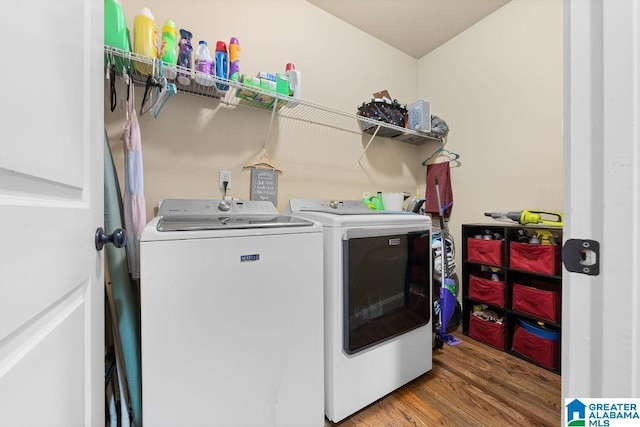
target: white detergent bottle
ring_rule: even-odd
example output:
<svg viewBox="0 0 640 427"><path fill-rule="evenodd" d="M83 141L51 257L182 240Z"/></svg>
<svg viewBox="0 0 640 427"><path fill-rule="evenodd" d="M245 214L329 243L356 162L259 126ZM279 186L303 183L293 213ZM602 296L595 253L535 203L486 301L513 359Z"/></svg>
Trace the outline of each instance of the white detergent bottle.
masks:
<svg viewBox="0 0 640 427"><path fill-rule="evenodd" d="M285 73L289 78L289 94L292 98L297 99L302 99L302 91L301 76L300 71L296 69L294 63L286 63ZM290 102L288 103L294 105L296 103Z"/></svg>
<svg viewBox="0 0 640 427"><path fill-rule="evenodd" d="M195 75L195 79L198 84L205 86L211 86L215 84L215 80L207 77L208 76L214 76L214 63L209 51L206 41L201 40L195 54L194 67L197 72Z"/></svg>

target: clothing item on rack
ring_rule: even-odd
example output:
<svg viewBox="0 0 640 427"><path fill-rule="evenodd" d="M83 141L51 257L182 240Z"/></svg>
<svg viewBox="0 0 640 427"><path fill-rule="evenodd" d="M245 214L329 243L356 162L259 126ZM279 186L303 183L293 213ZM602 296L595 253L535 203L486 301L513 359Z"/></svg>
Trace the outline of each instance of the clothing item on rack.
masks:
<svg viewBox="0 0 640 427"><path fill-rule="evenodd" d="M433 218L439 218L439 210L435 184L435 177L438 177L442 207L445 219L450 217L453 204L453 194L451 185L450 170L449 162L445 162L427 165L426 182L426 190L424 208L425 213L431 214Z"/></svg>
<svg viewBox="0 0 640 427"><path fill-rule="evenodd" d="M139 249L140 245L139 241L142 231L146 224L146 204L144 194L143 171L143 165L140 130L134 102L134 85L130 85L126 111L127 119L121 139L125 155L125 166L124 170L125 180L124 203L124 221L127 234L127 255L130 274L135 279L139 279L140 272Z"/></svg>

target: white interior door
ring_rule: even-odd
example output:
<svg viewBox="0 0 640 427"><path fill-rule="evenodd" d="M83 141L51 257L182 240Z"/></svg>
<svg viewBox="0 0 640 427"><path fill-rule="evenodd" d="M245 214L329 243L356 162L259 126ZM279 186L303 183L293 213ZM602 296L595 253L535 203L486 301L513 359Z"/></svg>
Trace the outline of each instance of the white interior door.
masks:
<svg viewBox="0 0 640 427"><path fill-rule="evenodd" d="M0 424L8 426L88 426L104 424L104 356L103 259L94 246L94 232L103 222L103 86L102 82L103 2L99 0L66 2L52 2L44 0L4 2L0 20L0 38L5 41L5 61L0 70L1 91L0 134Z"/></svg>
<svg viewBox="0 0 640 427"><path fill-rule="evenodd" d="M640 33L640 1L565 0L565 216L566 220L565 239L590 239L600 242L600 272L597 276L563 272L563 335L562 394L564 398L640 397L640 173Z"/></svg>

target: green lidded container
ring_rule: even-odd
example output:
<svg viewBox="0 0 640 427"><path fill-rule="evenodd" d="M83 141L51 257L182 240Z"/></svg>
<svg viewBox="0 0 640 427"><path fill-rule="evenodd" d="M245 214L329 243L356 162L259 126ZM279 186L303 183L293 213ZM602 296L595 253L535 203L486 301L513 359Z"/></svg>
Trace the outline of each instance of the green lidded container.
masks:
<svg viewBox="0 0 640 427"><path fill-rule="evenodd" d="M117 0L104 0L104 44L121 50L125 52L130 52L131 50L128 30L123 10ZM125 66L131 71L131 65L129 60L116 55L113 58L118 72L122 72ZM108 56L105 55L105 65L109 60Z"/></svg>

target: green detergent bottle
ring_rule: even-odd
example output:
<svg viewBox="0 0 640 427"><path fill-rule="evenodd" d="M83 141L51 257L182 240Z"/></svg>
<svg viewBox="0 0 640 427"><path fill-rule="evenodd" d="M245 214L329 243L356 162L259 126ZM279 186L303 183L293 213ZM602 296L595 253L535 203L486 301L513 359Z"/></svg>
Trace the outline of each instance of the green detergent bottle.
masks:
<svg viewBox="0 0 640 427"><path fill-rule="evenodd" d="M104 0L104 44L115 48L127 53L131 51L129 36L125 18L123 10L117 0ZM116 70L121 73L125 67L131 70L131 65L129 61L122 57L117 55L112 56L105 54L105 65L111 60L115 63Z"/></svg>
<svg viewBox="0 0 640 427"><path fill-rule="evenodd" d="M177 43L178 37L177 30L173 21L166 19L162 28L161 49L159 54L165 66L164 69L164 76L171 80L176 79L177 70L176 68L178 52L178 47Z"/></svg>

